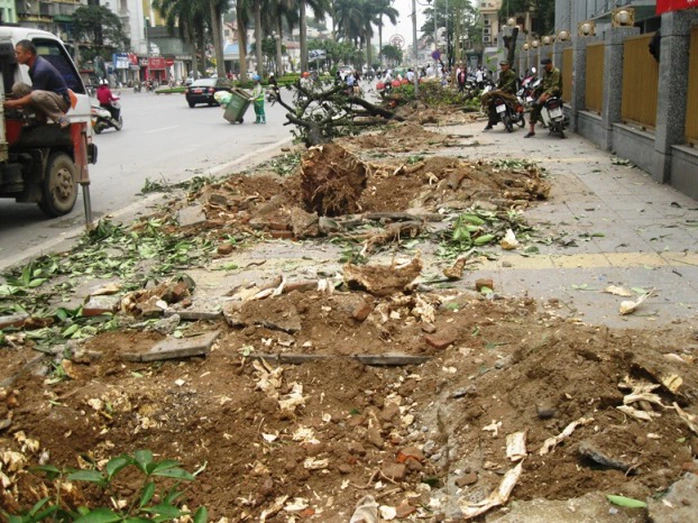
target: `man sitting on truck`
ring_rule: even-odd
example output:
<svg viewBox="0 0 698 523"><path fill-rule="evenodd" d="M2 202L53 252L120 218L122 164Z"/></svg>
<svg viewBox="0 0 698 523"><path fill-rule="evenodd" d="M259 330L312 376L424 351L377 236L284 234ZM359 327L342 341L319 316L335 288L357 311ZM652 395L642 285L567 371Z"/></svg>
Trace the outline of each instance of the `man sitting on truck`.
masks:
<svg viewBox="0 0 698 523"><path fill-rule="evenodd" d="M30 106L34 108L37 114L37 120L45 122L47 117L59 124L62 129L70 126L70 121L66 114L71 104L67 85L64 79L55 67L45 59L37 55L37 49L31 41L26 39L18 42L15 49L18 64L25 64L29 66L29 75L32 81L31 86L22 82L16 82L12 89L13 99L5 102L5 108L14 108Z"/></svg>

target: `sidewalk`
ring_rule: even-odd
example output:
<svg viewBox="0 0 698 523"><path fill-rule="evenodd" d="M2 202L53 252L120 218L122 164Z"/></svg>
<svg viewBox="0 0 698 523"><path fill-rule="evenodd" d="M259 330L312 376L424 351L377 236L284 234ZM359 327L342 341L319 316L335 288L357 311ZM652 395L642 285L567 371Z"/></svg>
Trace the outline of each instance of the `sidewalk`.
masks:
<svg viewBox="0 0 698 523"><path fill-rule="evenodd" d="M515 253L505 253L499 261L485 264L482 276L493 278L497 289L504 294L526 293L539 300L558 299L585 322L613 326L651 326L647 322L668 323L680 318L695 319L698 308L698 202L665 185L658 185L644 172L631 166L614 164L612 155L601 151L580 136L570 133L566 140L548 136L544 129L537 130L536 138L525 140L523 129L508 135L499 124L492 132L483 133L484 123L478 123L449 130L473 135L480 145L461 152L471 158L490 159L494 156L534 160L548 170L553 182L550 199L528 210L525 214L532 223L575 241L574 246L564 247L560 245L540 246L540 254L527 258ZM633 315L620 317L617 305L625 298L601 292L609 284L632 288L655 289L656 293Z"/></svg>
<svg viewBox="0 0 698 523"><path fill-rule="evenodd" d="M536 243L540 253L525 255L520 251L500 251L497 260L469 264L470 271L454 287L471 290L477 278L492 278L496 293L502 296L528 296L566 317L597 325L646 328L683 320L696 320L698 308L698 202L681 194L669 186L655 184L647 174L631 166L614 164L612 155L603 152L581 137L571 133L566 140L548 136L542 129L534 139L524 140L523 129L508 135L500 125L493 132L483 133L485 122L428 129L473 136L464 146L429 151L434 155L490 160L506 158L534 160L548 171L553 187L549 200L533 204L523 215L541 236L559 239L547 245ZM341 272L340 253L335 245L275 241L260 244L235 256L236 264L247 269L232 275L217 266L223 259L206 268L188 272L197 282L197 301L217 310L226 300L223 289L271 279L270 275L285 274L289 281ZM640 289L655 292L634 314L623 316L619 314L619 303L639 297ZM417 245L425 262L425 274L439 272L444 262ZM610 284L634 290L633 297L622 297L602 292ZM392 253L373 255L371 263L391 263Z"/></svg>

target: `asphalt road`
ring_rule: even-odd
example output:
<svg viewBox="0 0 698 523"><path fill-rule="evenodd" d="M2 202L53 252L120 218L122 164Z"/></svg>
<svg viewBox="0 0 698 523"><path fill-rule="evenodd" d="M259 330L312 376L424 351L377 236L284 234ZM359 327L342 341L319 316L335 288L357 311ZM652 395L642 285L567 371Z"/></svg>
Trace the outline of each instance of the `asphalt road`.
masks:
<svg viewBox="0 0 698 523"><path fill-rule="evenodd" d="M123 213L128 209L135 209L145 201L145 197L138 194L147 180L175 183L188 179L195 175L222 174L229 168L234 171L233 162L263 154L291 139L290 126L284 126L284 110L279 106L266 105L267 125L255 125L253 108L249 107L244 123L232 125L225 120L221 108L202 105L190 110L183 95L155 95L151 93L134 93L125 89L122 96L123 131L108 130L94 138L99 150L98 164L90 166L91 182L90 190L94 218ZM53 220L47 219L36 204L19 204L10 199L0 199L0 269L17 263L23 258L40 254L80 234L84 225L82 193L70 215Z"/></svg>

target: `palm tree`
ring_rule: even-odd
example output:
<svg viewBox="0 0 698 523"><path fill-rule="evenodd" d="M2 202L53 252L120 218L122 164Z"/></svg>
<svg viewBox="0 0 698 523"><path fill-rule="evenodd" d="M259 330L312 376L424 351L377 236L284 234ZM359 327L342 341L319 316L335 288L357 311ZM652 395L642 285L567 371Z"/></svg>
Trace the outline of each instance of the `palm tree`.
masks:
<svg viewBox="0 0 698 523"><path fill-rule="evenodd" d="M222 79L225 75L224 53L222 35L222 15L230 8L229 0L209 0L210 22L210 30L212 37L216 59L216 67L218 75Z"/></svg>
<svg viewBox="0 0 698 523"><path fill-rule="evenodd" d="M282 50L284 23L292 34L294 26L299 23L299 14L296 8L297 6L295 0L267 0L269 5L265 6L264 12L267 16L264 18L263 23L267 34L274 32L276 33L275 43L276 45L276 75L283 75Z"/></svg>
<svg viewBox="0 0 698 523"><path fill-rule="evenodd" d="M360 7L360 3L355 0L334 0L333 8L334 16L334 23L337 29L337 37L352 41L355 45L361 37L363 26L363 16Z"/></svg>
<svg viewBox="0 0 698 523"><path fill-rule="evenodd" d="M261 15L262 7L262 0L252 0L254 9L254 22L255 26L254 30L257 67L256 74L262 76L263 72L263 65L262 58L263 60L262 40L262 19Z"/></svg>
<svg viewBox="0 0 698 523"><path fill-rule="evenodd" d="M376 4L378 17L379 17L378 27L379 33L379 60L382 67L383 61L383 55L382 50L383 46L382 41L383 17L386 16L392 25L396 25L399 12L391 5L393 0L377 0Z"/></svg>
<svg viewBox="0 0 698 523"><path fill-rule="evenodd" d="M181 38L192 47L192 70L198 73L197 48L197 43L203 43L206 16L203 2L187 0L153 0L152 5L154 9L158 11L165 21L166 26L171 34L177 29ZM203 45L201 45L202 56L204 56L203 50Z"/></svg>
<svg viewBox="0 0 698 523"><path fill-rule="evenodd" d="M321 20L331 9L331 5L330 0L299 0L300 4L300 14L299 18L300 34L301 69L301 71L306 71L308 68L308 47L306 27L307 23L306 8L308 6L310 7L316 20Z"/></svg>

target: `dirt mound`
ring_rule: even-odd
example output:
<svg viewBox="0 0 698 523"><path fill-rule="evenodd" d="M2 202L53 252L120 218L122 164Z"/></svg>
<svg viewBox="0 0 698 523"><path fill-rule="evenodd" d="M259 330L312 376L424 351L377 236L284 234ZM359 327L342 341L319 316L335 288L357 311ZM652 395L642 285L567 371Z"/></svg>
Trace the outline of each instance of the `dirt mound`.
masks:
<svg viewBox="0 0 698 523"><path fill-rule="evenodd" d="M297 175L284 179L268 175L258 176L236 176L225 182L207 187L198 199L204 203L209 228L248 228L266 231L274 237L311 237L328 232L316 223L318 216L336 217L358 213L404 212L414 210L420 213L435 212L443 206L461 209L478 202L490 202L507 209L512 206L525 207L528 202L547 199L551 187L537 167L529 165L525 168L508 169L481 162L467 162L454 158L437 156L397 162L393 160L380 163L367 162L340 145L329 144L310 149L304 156Z"/></svg>
<svg viewBox="0 0 698 523"><path fill-rule="evenodd" d="M375 134L360 135L355 137L347 138L343 140L351 146L366 149L402 151L418 150L428 148L435 145L442 144L448 140L447 135L427 130L423 126L410 122L406 123L391 125L383 132Z"/></svg>
<svg viewBox="0 0 698 523"><path fill-rule="evenodd" d="M567 323L549 315L537 316L530 301L488 301L476 296L433 297L417 294L378 299L363 293L294 292L275 298L244 304L232 326L199 324L190 333L218 327L225 331L208 357L154 366L121 361L118 355L160 340L150 332L106 333L89 340L83 349L93 356L71 366L71 378L55 384L46 395L31 375L22 376L12 387L12 435L22 431L39 442L41 448L26 454L26 471L45 451L57 466L88 466L82 455L94 462L147 447L160 456L181 460L189 471L208 465L187 494L188 506L206 505L213 521L226 515L232 522L258 518L281 501L280 509L267 521L284 521L299 510L319 521L346 521L357 501L367 493L380 494L380 504L405 507L422 518L446 509L446 498L480 500L500 483L501 474L513 467L504 451L506 435L526 430L528 454L513 497L563 499L593 491L614 492L641 499L669 486L698 448L698 440L673 409L631 403L651 416L649 421L638 421L619 410L628 392L617 387L628 376L637 383L659 384L668 376L681 376L679 388L675 379L655 390L664 407L675 401L689 408L695 400L698 373L693 365L688 332L622 332ZM373 367L362 365L354 356L365 354L418 354L432 359L421 366ZM594 420L581 426L545 456L538 455L545 439L559 434L571 422L584 417ZM254 354L308 355L303 365L279 367L248 358ZM37 500L28 488L13 492L26 504ZM22 446L17 439L7 438L3 445L20 453ZM7 474L13 485L26 481L24 472ZM121 496L137 487L127 482L115 486ZM77 491L75 499L97 495L94 490ZM590 461L589 456L599 456L615 466Z"/></svg>

